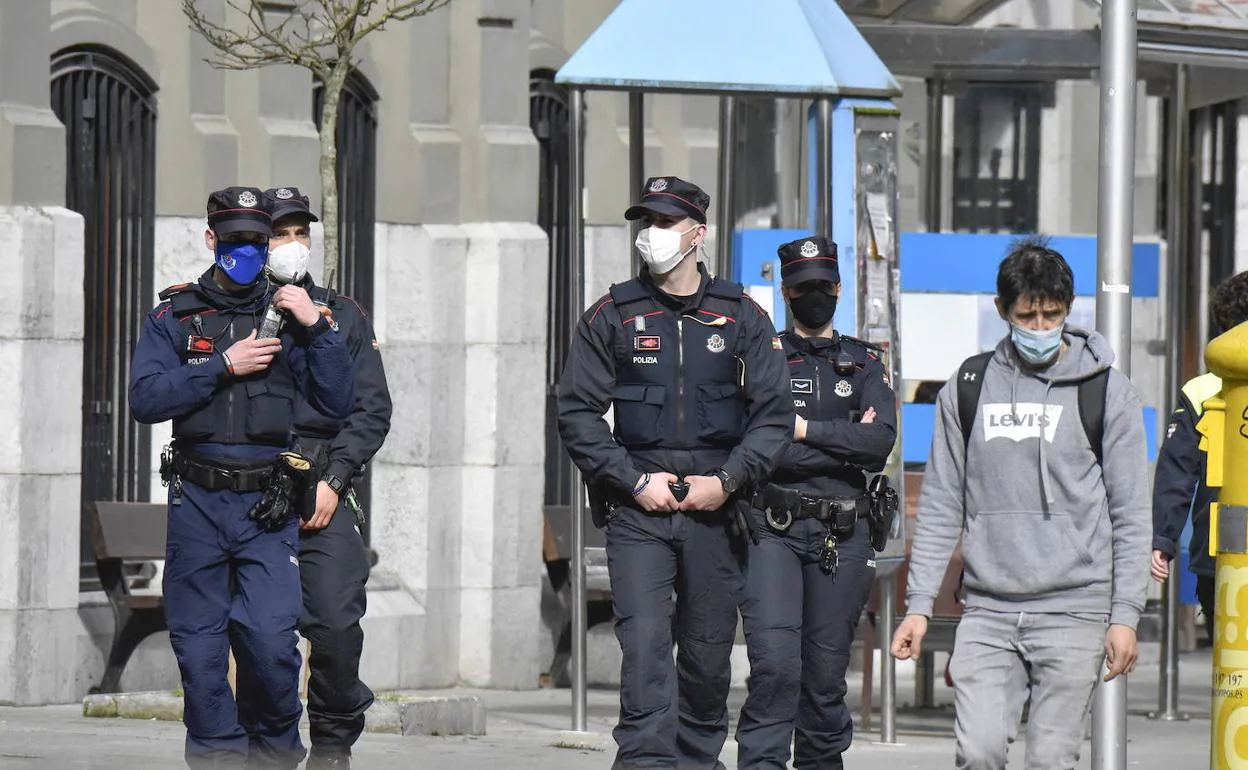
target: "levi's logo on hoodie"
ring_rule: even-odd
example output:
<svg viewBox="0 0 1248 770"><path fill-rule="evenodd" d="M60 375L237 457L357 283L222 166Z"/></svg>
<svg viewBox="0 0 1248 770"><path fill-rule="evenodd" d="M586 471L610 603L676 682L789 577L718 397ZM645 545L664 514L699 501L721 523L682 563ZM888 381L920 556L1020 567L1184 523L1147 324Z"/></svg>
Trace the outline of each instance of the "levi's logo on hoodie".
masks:
<svg viewBox="0 0 1248 770"><path fill-rule="evenodd" d="M1012 406L1008 403L988 403L983 405L983 415L984 437L986 442L999 438L1009 439L1017 442L1032 438L1039 439L1043 433L1043 439L1052 444L1063 409L1063 405L1022 402Z"/></svg>

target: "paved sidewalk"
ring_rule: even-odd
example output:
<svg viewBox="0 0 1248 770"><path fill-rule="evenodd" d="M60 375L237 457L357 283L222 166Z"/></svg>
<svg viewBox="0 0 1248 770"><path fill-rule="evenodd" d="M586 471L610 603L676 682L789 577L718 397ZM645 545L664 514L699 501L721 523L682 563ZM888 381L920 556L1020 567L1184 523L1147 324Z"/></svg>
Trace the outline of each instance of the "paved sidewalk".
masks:
<svg viewBox="0 0 1248 770"><path fill-rule="evenodd" d="M487 736L472 738L435 738L366 734L357 749L355 766L360 770L402 770L430 768L461 770L581 770L610 768L613 753L609 735L619 699L615 691L590 691L588 717L590 742L606 750L555 748L570 723L570 694L568 690L504 691L458 690L454 693L480 695L488 705ZM35 708L0 708L0 770L91 768L95 770L142 770L185 767L181 760L183 729L179 723L118 719L84 719L78 705ZM1142 715L1156 706L1158 673L1155 664L1142 663L1129 685L1130 705L1128 763L1131 770L1197 770L1208 767L1209 723L1208 717L1209 653L1205 650L1182 657L1180 706L1193 712L1196 718L1185 722L1156 722ZM952 707L945 705L923 711L904 708L898 716L899 745L878 745L878 732L860 733L846 759L847 768L887 768L898 770L941 770L952 767ZM903 706L913 699L913 678L906 667L898 675L898 700ZM722 758L728 767L735 767L735 743L728 741ZM938 679L937 704L949 704L952 693ZM734 689L731 707L734 718L745 692ZM1081 770L1090 769L1090 745L1085 742ZM1021 751L1015 749L1010 768L1021 768ZM851 681L850 696L857 696L857 683Z"/></svg>

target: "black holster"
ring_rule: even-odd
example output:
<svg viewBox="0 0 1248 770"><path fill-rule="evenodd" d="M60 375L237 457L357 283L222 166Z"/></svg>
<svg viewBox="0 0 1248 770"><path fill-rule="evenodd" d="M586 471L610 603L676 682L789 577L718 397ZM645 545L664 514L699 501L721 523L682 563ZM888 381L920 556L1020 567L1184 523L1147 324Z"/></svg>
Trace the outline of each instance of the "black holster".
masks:
<svg viewBox="0 0 1248 770"><path fill-rule="evenodd" d="M309 458L295 452L287 451L279 454L274 465L270 483L261 499L249 510L249 517L267 531L275 531L282 528L294 515L305 521L311 518L315 510L317 482L319 478L315 465Z"/></svg>
<svg viewBox="0 0 1248 770"><path fill-rule="evenodd" d="M868 494L870 498L870 513L868 520L871 544L875 551L882 552L887 545L899 506L899 496L897 490L891 487L887 475L880 474L872 478L868 486Z"/></svg>

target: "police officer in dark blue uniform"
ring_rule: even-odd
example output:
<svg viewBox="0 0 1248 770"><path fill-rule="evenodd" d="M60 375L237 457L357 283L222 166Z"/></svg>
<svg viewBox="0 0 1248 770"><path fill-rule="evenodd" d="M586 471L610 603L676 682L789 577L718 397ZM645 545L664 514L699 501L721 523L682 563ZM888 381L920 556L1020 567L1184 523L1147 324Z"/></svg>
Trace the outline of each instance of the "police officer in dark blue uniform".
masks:
<svg viewBox="0 0 1248 770"><path fill-rule="evenodd" d="M877 347L834 331L832 320L840 291L836 244L818 236L780 246L782 287L794 324L780 336L789 365L789 383L796 414L790 441L770 482L755 494L753 515L761 537L750 550L742 614L751 669L747 697L737 728L738 768L787 768L793 741L795 768L843 768L841 753L851 745L852 717L844 701L851 644L874 577L874 553L870 528L873 503L884 506L886 494L868 495L867 473L882 471L896 439L896 401Z"/></svg>
<svg viewBox="0 0 1248 770"><path fill-rule="evenodd" d="M311 242L310 224L319 220L309 209L309 199L293 186L266 189L263 202L274 223L266 272L275 283L293 284L306 290L320 311L343 338L355 366L355 407L345 420L324 413L302 398L295 410L295 431L300 452L318 461L315 515L300 525L299 556L303 598L300 632L310 641L308 703L311 746L307 769L350 768L351 749L364 729L365 713L375 700L372 692L358 677L364 638L360 624L367 607L366 583L371 569L360 529L364 517L350 487L382 445L390 428L392 404L379 349L368 314L351 298L315 284L308 273ZM240 719L249 733L254 731L254 715L240 705ZM246 700L240 688L240 704Z"/></svg>
<svg viewBox="0 0 1248 770"><path fill-rule="evenodd" d="M162 459L162 475L169 486L169 517L164 584L167 621L185 692L186 760L191 768L248 767L295 768L306 754L297 731L301 710L297 687L301 663L295 630L301 609L295 505L292 495L299 458L281 467L295 468L290 474L276 470L278 457L290 444L295 403L304 397L327 415L345 419L354 405L353 369L346 347L303 289L289 285L272 292L263 277L271 228L258 188L232 187L209 195L206 240L216 262L196 283L173 286L161 292L161 303L149 314L135 352L128 400L137 420L146 424L173 420L173 445ZM240 679L247 678L258 729L250 739L240 724L227 679L228 654L233 650ZM270 304L292 320L278 338L258 338L257 330Z"/></svg>
<svg viewBox="0 0 1248 770"><path fill-rule="evenodd" d="M793 413L785 385L784 362L771 320L736 284L712 278L694 255L705 238L709 197L695 185L671 176L648 179L641 201L626 211L625 218L646 220L635 243L646 265L638 278L616 285L584 314L571 345L558 396L559 427L565 446L587 481L596 524L605 527L617 636L622 649L620 718L613 735L619 747L614 768L723 768L718 758L727 735L730 658L743 582L731 527L739 500L771 471L792 430ZM679 649L675 667L672 660L672 592ZM602 419L609 406L614 408L614 431Z"/></svg>

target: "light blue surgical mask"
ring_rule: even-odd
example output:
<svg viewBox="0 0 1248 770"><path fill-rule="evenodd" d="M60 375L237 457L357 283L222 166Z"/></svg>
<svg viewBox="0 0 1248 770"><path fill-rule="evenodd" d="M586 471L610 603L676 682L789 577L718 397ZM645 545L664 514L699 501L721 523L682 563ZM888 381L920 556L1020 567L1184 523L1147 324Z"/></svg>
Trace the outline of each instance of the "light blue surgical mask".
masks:
<svg viewBox="0 0 1248 770"><path fill-rule="evenodd" d="M267 244L260 244L245 242L231 242L218 240L215 251L216 264L224 271L231 281L242 286L250 286L257 281L267 261L268 251Z"/></svg>
<svg viewBox="0 0 1248 770"><path fill-rule="evenodd" d="M1023 360L1032 365L1040 365L1048 363L1056 356L1061 344L1064 323L1052 329L1045 331L1034 331L1011 325L1011 339L1017 352Z"/></svg>

